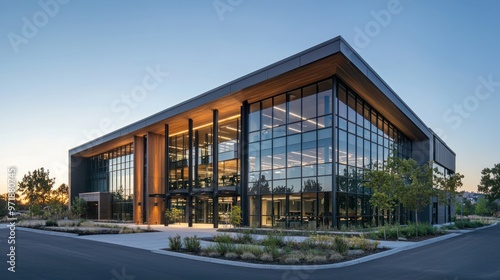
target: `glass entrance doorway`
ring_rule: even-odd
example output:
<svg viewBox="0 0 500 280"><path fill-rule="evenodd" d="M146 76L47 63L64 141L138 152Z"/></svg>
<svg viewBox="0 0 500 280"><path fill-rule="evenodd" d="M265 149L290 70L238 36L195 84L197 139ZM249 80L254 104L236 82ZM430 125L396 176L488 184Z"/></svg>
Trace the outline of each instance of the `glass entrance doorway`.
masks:
<svg viewBox="0 0 500 280"><path fill-rule="evenodd" d="M211 197L205 196L194 197L194 223L213 223L213 200Z"/></svg>
<svg viewBox="0 0 500 280"><path fill-rule="evenodd" d="M183 212L182 213L180 220L182 224L183 223L187 222L187 207L186 209L187 203L187 198L183 197L179 197L181 198L172 198L171 201L171 208L179 209Z"/></svg>
<svg viewBox="0 0 500 280"><path fill-rule="evenodd" d="M219 223L222 224L229 224L229 220L230 212L232 208L232 206L235 200L235 198L231 197L219 197L218 200L218 211Z"/></svg>

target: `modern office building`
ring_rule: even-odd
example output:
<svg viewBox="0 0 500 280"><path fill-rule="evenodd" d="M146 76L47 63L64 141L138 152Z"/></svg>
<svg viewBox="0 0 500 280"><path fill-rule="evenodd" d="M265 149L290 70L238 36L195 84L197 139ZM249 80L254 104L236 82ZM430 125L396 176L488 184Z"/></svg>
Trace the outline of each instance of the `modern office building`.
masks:
<svg viewBox="0 0 500 280"><path fill-rule="evenodd" d="M241 205L243 212L243 224L252 226L313 227L324 225L334 226L367 224L381 219L384 214L369 206L370 190L362 185L364 171L387 158L394 148L400 158L413 158L423 165L433 160L438 168L451 175L455 170L455 155L340 36L242 77L111 133L70 150L70 197L79 196L88 201L91 217L98 219L132 220L136 223L161 224L165 222L164 211L170 207L181 209L184 221L190 226L194 223L208 223L217 227L233 205ZM434 224L449 221L453 208L439 204L434 199L419 217ZM412 216L402 209L401 222L411 220Z"/></svg>

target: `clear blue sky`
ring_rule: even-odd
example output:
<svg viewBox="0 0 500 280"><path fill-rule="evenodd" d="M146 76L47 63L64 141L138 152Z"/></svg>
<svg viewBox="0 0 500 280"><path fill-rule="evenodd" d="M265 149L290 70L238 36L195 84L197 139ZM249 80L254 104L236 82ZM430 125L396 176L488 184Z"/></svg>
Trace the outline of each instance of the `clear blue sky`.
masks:
<svg viewBox="0 0 500 280"><path fill-rule="evenodd" d="M465 190L476 191L481 169L500 162L498 143L500 136L498 117L500 98L500 22L498 1L388 1L252 1L248 0L168 1L92 1L72 0L9 1L1 0L0 5L0 92L1 99L0 124L0 193L7 193L7 166L16 166L18 181L29 171L42 167L49 169L57 184L67 183L67 161L69 149L110 131L102 122L110 123L112 129L117 129L260 68L339 35L343 36L429 127L440 133L457 155L457 171L465 174ZM127 96L148 74L148 67L166 73L155 86L147 91L143 99L126 106L129 110L117 110L125 105L122 96Z"/></svg>

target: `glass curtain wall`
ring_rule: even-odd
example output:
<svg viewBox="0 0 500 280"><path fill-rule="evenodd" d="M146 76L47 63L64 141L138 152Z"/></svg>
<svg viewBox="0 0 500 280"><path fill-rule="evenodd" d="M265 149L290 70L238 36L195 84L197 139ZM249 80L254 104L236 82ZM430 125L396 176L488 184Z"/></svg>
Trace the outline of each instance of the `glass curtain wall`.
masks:
<svg viewBox="0 0 500 280"><path fill-rule="evenodd" d="M112 219L117 220L132 220L133 216L133 145L129 144L98 155L91 157L89 161L89 187L88 192L108 192L112 194Z"/></svg>
<svg viewBox="0 0 500 280"><path fill-rule="evenodd" d="M393 150L400 158L409 158L411 154L411 141L358 95L339 81L336 96L332 96L333 80L328 79L251 104L249 116L249 181L247 186L250 209L250 226L307 227L331 226L334 218L339 226L362 225L376 223L394 216L390 213L381 213L371 208L369 201L371 190L363 187L364 175L365 170L381 166ZM333 178L332 170L335 170L337 189L337 201L332 202ZM333 166L333 147L337 153L337 165ZM332 137L334 119L337 138L335 142ZM332 208L335 204L337 216L332 218ZM336 106L336 115L332 116L332 106Z"/></svg>
<svg viewBox="0 0 500 280"><path fill-rule="evenodd" d="M331 216L332 205L328 195L332 190L332 119L332 80L328 79L317 83L272 97L250 105L249 124L249 175L248 192L250 208L250 224L254 226L264 226L296 227L309 226L314 227L331 221L324 217Z"/></svg>
<svg viewBox="0 0 500 280"><path fill-rule="evenodd" d="M219 190L224 190L224 187L228 188L236 193L236 187L240 182L240 165L238 157L238 152L240 124L240 118L233 118L235 119L226 120L219 122L218 140L218 156L219 160L215 165L218 170L218 177L216 182L212 182L214 165L212 152L213 148L213 126L203 126L193 131L193 146L195 147L193 151L194 166L189 167L189 138L188 133L179 134L170 137L169 158L170 165L169 184L169 192L173 192L185 197L176 199L176 204L171 207L181 208L186 206L185 200L187 194L189 179L188 169L192 167L194 176L193 185L194 196L193 200L194 212L194 223L213 223L213 197L214 187L217 186ZM182 209L184 213L187 209ZM178 201L184 201L182 204Z"/></svg>
<svg viewBox="0 0 500 280"><path fill-rule="evenodd" d="M170 137L169 156L170 167L169 172L169 191L178 190L188 190L188 171L189 141L188 134L186 133Z"/></svg>
<svg viewBox="0 0 500 280"><path fill-rule="evenodd" d="M219 160L218 165L218 187L234 187L239 185L240 181L240 166L238 156L238 149L240 133L240 118L224 121L219 123L218 142L218 156Z"/></svg>
<svg viewBox="0 0 500 280"><path fill-rule="evenodd" d="M337 209L337 221L339 226L364 225L386 220L391 217L391 213L381 213L371 208L369 201L372 190L363 187L364 175L365 170L382 166L393 151L401 158L411 158L411 141L365 101L340 81L337 90L337 97L335 101L337 122L337 182L338 198Z"/></svg>

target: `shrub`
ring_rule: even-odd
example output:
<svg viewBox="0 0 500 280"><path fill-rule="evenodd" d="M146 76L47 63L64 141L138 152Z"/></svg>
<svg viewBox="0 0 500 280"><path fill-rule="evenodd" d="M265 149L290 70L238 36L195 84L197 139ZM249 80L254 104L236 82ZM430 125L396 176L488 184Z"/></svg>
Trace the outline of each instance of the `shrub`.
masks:
<svg viewBox="0 0 500 280"><path fill-rule="evenodd" d="M172 237L168 237L169 241L169 246L172 251L177 251L181 250L182 246L181 238L179 234L176 234L176 235Z"/></svg>
<svg viewBox="0 0 500 280"><path fill-rule="evenodd" d="M370 250L375 250L377 247L379 243L377 241L377 244L373 243L368 240L364 238L360 238L354 237L349 239L350 247L355 249Z"/></svg>
<svg viewBox="0 0 500 280"><path fill-rule="evenodd" d="M253 254L257 256L261 255L263 252L262 248L258 246L254 245L239 245L241 246L236 246L235 251L240 254L243 254L244 252L248 252Z"/></svg>
<svg viewBox="0 0 500 280"><path fill-rule="evenodd" d="M284 238L282 233L278 232L270 232L261 242L262 245L264 246L283 247L285 244Z"/></svg>
<svg viewBox="0 0 500 280"><path fill-rule="evenodd" d="M127 227L122 227L119 232L119 234L123 234L134 233L136 232L134 230Z"/></svg>
<svg viewBox="0 0 500 280"><path fill-rule="evenodd" d="M228 252L224 254L224 257L228 259L236 259L238 258L238 254L232 252Z"/></svg>
<svg viewBox="0 0 500 280"><path fill-rule="evenodd" d="M272 262L274 259L272 255L267 253L263 253L260 257L260 260L266 262Z"/></svg>
<svg viewBox="0 0 500 280"><path fill-rule="evenodd" d="M264 248L264 252L265 252L273 256L273 258L275 258L279 257L280 253L278 247L274 246L270 245L272 246L265 246Z"/></svg>
<svg viewBox="0 0 500 280"><path fill-rule="evenodd" d="M300 255L295 255L296 254L292 255L288 255L284 258L283 262L286 264L295 264L300 263L301 257Z"/></svg>
<svg viewBox="0 0 500 280"><path fill-rule="evenodd" d="M472 221L469 219L457 219L455 222L455 226L460 229L471 228L475 228L480 227L485 225L487 224L483 222L478 220Z"/></svg>
<svg viewBox="0 0 500 280"><path fill-rule="evenodd" d="M48 220L45 222L45 226L50 227L54 226L57 227L58 225L57 221L52 220Z"/></svg>
<svg viewBox="0 0 500 280"><path fill-rule="evenodd" d="M197 236L195 235L192 237L185 237L184 240L184 245L187 251L192 252L197 252L199 251L201 247L200 242Z"/></svg>
<svg viewBox="0 0 500 280"><path fill-rule="evenodd" d="M182 215L182 210L175 208L170 208L165 211L165 216L167 220L168 223L172 223L172 224L176 223L180 223L180 222Z"/></svg>
<svg viewBox="0 0 500 280"><path fill-rule="evenodd" d="M340 254L337 252L335 252L330 255L329 259L334 262L338 262L344 259L344 257Z"/></svg>
<svg viewBox="0 0 500 280"><path fill-rule="evenodd" d="M214 251L213 252L209 252L208 255L210 257L220 257L220 254L218 252Z"/></svg>
<svg viewBox="0 0 500 280"><path fill-rule="evenodd" d="M345 241L345 239L339 236L335 236L334 241L334 246L333 244L335 251L336 251L341 254L345 254L349 249L349 245L348 242Z"/></svg>
<svg viewBox="0 0 500 280"><path fill-rule="evenodd" d="M93 221L87 220L82 220L84 221L80 221L79 226L84 227L95 227L95 223Z"/></svg>
<svg viewBox="0 0 500 280"><path fill-rule="evenodd" d="M225 234L219 234L215 236L214 237L214 241L218 243L233 243L234 241L231 235Z"/></svg>
<svg viewBox="0 0 500 280"><path fill-rule="evenodd" d="M58 221L58 225L64 227L72 227L77 226L78 222L73 220L60 220L62 221Z"/></svg>
<svg viewBox="0 0 500 280"><path fill-rule="evenodd" d="M244 252L241 256L242 259L245 260L253 260L257 259L256 255L252 254L254 253L248 252Z"/></svg>
<svg viewBox="0 0 500 280"><path fill-rule="evenodd" d="M239 243L246 244L252 244L254 241L254 239L252 235L248 233L239 233L236 238L236 239Z"/></svg>
<svg viewBox="0 0 500 280"><path fill-rule="evenodd" d="M325 249L329 249L331 248L334 241L334 240L331 236L323 235L314 235L316 236L312 236L310 239L318 248Z"/></svg>
<svg viewBox="0 0 500 280"><path fill-rule="evenodd" d="M242 220L242 211L240 207L238 206L233 206L229 214L229 220L231 224L234 227L236 227L240 225Z"/></svg>
<svg viewBox="0 0 500 280"><path fill-rule="evenodd" d="M312 255L308 254L306 257L306 261L310 263L323 263L327 261L327 257L323 255Z"/></svg>
<svg viewBox="0 0 500 280"><path fill-rule="evenodd" d="M220 255L224 255L229 252L233 252L235 251L235 247L234 244L226 243L216 243L215 245L215 249Z"/></svg>
<svg viewBox="0 0 500 280"><path fill-rule="evenodd" d="M72 202L71 205L71 212L76 216L80 217L86 214L88 209L87 201L77 196L75 197L74 197Z"/></svg>
<svg viewBox="0 0 500 280"><path fill-rule="evenodd" d="M349 250L348 253L349 256L361 255L364 254L364 250L358 249L354 249L356 250Z"/></svg>

